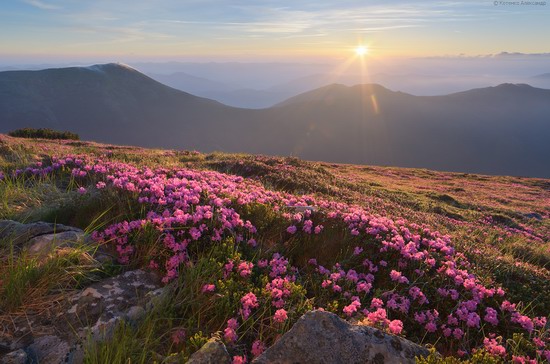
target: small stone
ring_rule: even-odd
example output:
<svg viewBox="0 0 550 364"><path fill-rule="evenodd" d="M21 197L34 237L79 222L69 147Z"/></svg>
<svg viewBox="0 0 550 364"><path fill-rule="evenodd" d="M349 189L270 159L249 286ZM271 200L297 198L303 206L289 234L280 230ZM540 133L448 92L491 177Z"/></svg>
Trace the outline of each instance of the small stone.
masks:
<svg viewBox="0 0 550 364"><path fill-rule="evenodd" d="M231 358L224 344L218 339L212 338L200 349L191 356L187 363L188 364L208 364L212 363L221 364L227 364L231 363Z"/></svg>

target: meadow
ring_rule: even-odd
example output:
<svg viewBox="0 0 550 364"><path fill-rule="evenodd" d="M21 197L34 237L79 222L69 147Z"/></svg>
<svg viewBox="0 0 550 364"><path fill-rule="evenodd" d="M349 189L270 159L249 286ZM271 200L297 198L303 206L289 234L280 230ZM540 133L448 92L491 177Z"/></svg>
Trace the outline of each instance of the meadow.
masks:
<svg viewBox="0 0 550 364"><path fill-rule="evenodd" d="M221 337L236 363L248 362L272 345L302 314L313 309L327 310L358 324L369 325L432 348L435 354L418 362L524 363L550 361L550 244L550 180L544 179L453 173L426 170L310 162L295 158L139 148L70 140L23 139L0 135L0 218L24 222L45 221L83 228L99 246L117 255L117 262L109 265L91 261L89 247L76 248L69 254L53 254L43 262L15 254L10 241L0 241L0 323L8 329L14 317L41 313L65 295L99 279L138 267L157 273L171 293L136 327L121 324L111 341L86 344L85 363L154 362L159 354L186 359L212 336Z"/></svg>

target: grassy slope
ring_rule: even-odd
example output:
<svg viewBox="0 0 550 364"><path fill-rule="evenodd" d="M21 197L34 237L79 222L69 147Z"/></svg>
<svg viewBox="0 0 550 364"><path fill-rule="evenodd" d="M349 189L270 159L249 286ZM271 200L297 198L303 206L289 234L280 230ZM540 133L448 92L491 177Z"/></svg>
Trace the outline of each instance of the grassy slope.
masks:
<svg viewBox="0 0 550 364"><path fill-rule="evenodd" d="M36 141L12 138L0 134L0 170L7 171L27 166L31 163L52 155L111 153L111 159L145 166L186 167L197 169L209 169L260 180L267 188L301 194L313 194L324 198L359 204L373 213L394 218L404 217L410 222L428 225L441 232L450 234L456 247L465 254L473 264L473 271L484 280L497 282L507 290L511 301L520 302L534 315L547 316L550 311L550 249L548 243L550 232L550 181L541 179L488 176L439 172L425 170L331 164L306 162L297 159L215 153L206 155L192 152L156 150L104 145L88 142ZM104 223L125 219L130 203L114 195L107 199L91 195L84 199L71 190L71 186L45 180L40 183L31 185L22 182L0 183L0 219L31 221L43 220L89 228L97 216ZM25 294L16 291L14 300L0 305L10 315L36 303L21 298ZM82 255L68 258L61 257L59 262L43 269L42 274L58 274L70 259L84 267ZM70 284L65 282L64 289L77 288L83 277ZM46 297L60 293L57 287L41 293ZM96 265L88 264L94 270L89 274L96 273ZM79 268L78 277L87 275ZM198 347L202 339L200 335L196 338ZM22 277L30 282L37 279ZM8 255L6 247L3 255Z"/></svg>

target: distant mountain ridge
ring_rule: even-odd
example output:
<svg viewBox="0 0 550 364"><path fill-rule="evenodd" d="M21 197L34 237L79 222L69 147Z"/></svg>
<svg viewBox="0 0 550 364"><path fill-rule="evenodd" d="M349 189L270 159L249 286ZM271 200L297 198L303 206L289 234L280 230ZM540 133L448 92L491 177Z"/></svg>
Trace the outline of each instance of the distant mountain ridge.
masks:
<svg viewBox="0 0 550 364"><path fill-rule="evenodd" d="M0 71L0 133L23 127L45 127L75 131L83 138L113 143L210 151L240 152L298 156L306 159L361 164L389 165L492 174L519 175L549 178L550 132L550 91L525 85L506 84L440 96L418 96L392 91L378 84L348 86L333 84L300 94L270 108L257 110L235 108L168 87L120 63L102 65L33 71Z"/></svg>

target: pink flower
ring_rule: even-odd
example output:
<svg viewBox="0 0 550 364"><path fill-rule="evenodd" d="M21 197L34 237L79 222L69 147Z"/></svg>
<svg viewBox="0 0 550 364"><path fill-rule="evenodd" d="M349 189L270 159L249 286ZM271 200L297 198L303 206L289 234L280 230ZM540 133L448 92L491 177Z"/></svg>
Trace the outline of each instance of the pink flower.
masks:
<svg viewBox="0 0 550 364"><path fill-rule="evenodd" d="M297 231L297 227L294 225L290 226L286 229L287 232L291 234L295 234Z"/></svg>
<svg viewBox="0 0 550 364"><path fill-rule="evenodd" d="M250 276L252 268L253 268L254 264L251 262L241 262L238 267L237 269L240 275L240 276L245 278L249 276Z"/></svg>
<svg viewBox="0 0 550 364"><path fill-rule="evenodd" d="M484 320L489 323L495 326L498 324L497 311L494 309L489 307L487 308L486 309L486 315L484 316Z"/></svg>
<svg viewBox="0 0 550 364"><path fill-rule="evenodd" d="M317 234L319 234L323 229L324 228L323 225L317 225L314 229L314 233Z"/></svg>
<svg viewBox="0 0 550 364"><path fill-rule="evenodd" d="M367 283L363 281L358 283L357 282L356 290L359 294L361 292L368 293L369 293L372 287L372 285L371 283Z"/></svg>
<svg viewBox="0 0 550 364"><path fill-rule="evenodd" d="M227 327L232 328L230 329L236 330L238 327L238 323L237 319L233 318L232 318L227 321Z"/></svg>
<svg viewBox="0 0 550 364"><path fill-rule="evenodd" d="M389 324L389 330L391 334L397 335L401 333L403 329L403 322L399 320L392 320Z"/></svg>
<svg viewBox="0 0 550 364"><path fill-rule="evenodd" d="M348 316L352 316L354 314L353 313L357 312L360 307L361 307L361 303L358 297L354 296L353 298L352 296L352 303L351 301L350 305L346 306L343 308L343 312Z"/></svg>
<svg viewBox="0 0 550 364"><path fill-rule="evenodd" d="M202 293L207 293L214 292L216 287L215 286L214 284L205 284L202 288Z"/></svg>
<svg viewBox="0 0 550 364"><path fill-rule="evenodd" d="M425 329L429 332L435 332L437 330L437 326L432 320L425 325Z"/></svg>
<svg viewBox="0 0 550 364"><path fill-rule="evenodd" d="M390 273L390 277L392 281L396 281L400 283L404 283L405 284L409 282L409 280L405 277L402 274L402 273L395 270L392 270Z"/></svg>
<svg viewBox="0 0 550 364"><path fill-rule="evenodd" d="M288 319L287 312L287 311L283 309L279 309L275 312L274 317L274 321L280 323L281 323L287 320Z"/></svg>
<svg viewBox="0 0 550 364"><path fill-rule="evenodd" d="M375 309L383 307L384 304L382 300L378 298L373 298L371 302L370 308L373 309Z"/></svg>
<svg viewBox="0 0 550 364"><path fill-rule="evenodd" d="M379 308L375 311L367 314L367 317L369 321L375 324L378 323L385 323L387 319L387 311L381 308Z"/></svg>
<svg viewBox="0 0 550 364"><path fill-rule="evenodd" d="M266 348L264 343L259 340L256 340L252 345L251 353L256 357L260 355L264 352Z"/></svg>
<svg viewBox="0 0 550 364"><path fill-rule="evenodd" d="M506 349L502 346L494 339L485 338L484 341L484 346L487 351L492 354L495 355L504 357L506 354Z"/></svg>
<svg viewBox="0 0 550 364"><path fill-rule="evenodd" d="M468 327L478 327L479 329L480 323L480 318L478 314L472 312L468 314L466 322Z"/></svg>
<svg viewBox="0 0 550 364"><path fill-rule="evenodd" d="M245 320L249 317L252 308L257 308L259 305L257 299L257 298L254 293L250 292L241 298L242 310L242 315Z"/></svg>
<svg viewBox="0 0 550 364"><path fill-rule="evenodd" d="M461 329L457 328L453 330L453 335L455 338L455 339L459 340L463 337L464 333Z"/></svg>
<svg viewBox="0 0 550 364"><path fill-rule="evenodd" d="M224 339L229 343L231 343L237 341L238 337L235 330L228 327L224 330Z"/></svg>
<svg viewBox="0 0 550 364"><path fill-rule="evenodd" d="M82 195L86 193L87 192L86 188L82 187L78 188L78 193Z"/></svg>
<svg viewBox="0 0 550 364"><path fill-rule="evenodd" d="M227 279L231 273L234 267L234 262L231 260L229 260L228 263L225 264L224 267L223 273L224 279Z"/></svg>
<svg viewBox="0 0 550 364"><path fill-rule="evenodd" d="M247 362L247 357L245 356L233 356L232 363L233 364L246 364Z"/></svg>

